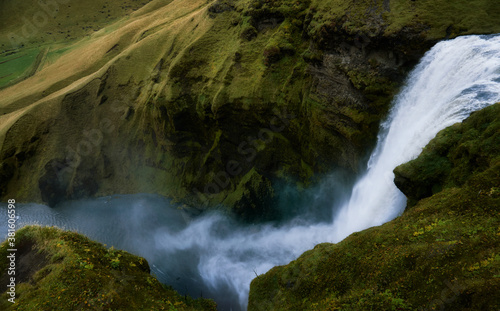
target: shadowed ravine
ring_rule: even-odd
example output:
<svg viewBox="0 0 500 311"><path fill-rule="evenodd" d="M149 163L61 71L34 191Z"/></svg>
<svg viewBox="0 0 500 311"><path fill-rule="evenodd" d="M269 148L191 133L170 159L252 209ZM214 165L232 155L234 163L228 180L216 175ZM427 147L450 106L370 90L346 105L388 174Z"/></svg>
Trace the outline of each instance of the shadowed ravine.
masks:
<svg viewBox="0 0 500 311"><path fill-rule="evenodd" d="M151 264L154 273L161 281L173 286L181 293L216 299L220 310L246 310L250 282L256 275L264 273L274 266L286 264L317 244L323 242L338 242L350 234L394 219L404 210L406 199L393 184L393 168L416 157L422 149L441 129L461 121L474 111L500 101L500 36L467 36L439 43L427 53L409 77L406 85L396 99L387 121L382 124L378 143L367 165L367 170L353 188L351 198L342 204L331 204L325 208L333 211L333 219L321 223L304 221L299 218L283 224L240 225L224 216L213 214L191 219L175 208L168 208L169 200L150 195L137 195L110 197L62 204L53 209L41 205L26 204L18 206L19 224L55 225L67 229L75 230L101 242L144 256ZM2 212L0 222L5 225L7 213ZM325 195L319 189L318 196Z"/></svg>

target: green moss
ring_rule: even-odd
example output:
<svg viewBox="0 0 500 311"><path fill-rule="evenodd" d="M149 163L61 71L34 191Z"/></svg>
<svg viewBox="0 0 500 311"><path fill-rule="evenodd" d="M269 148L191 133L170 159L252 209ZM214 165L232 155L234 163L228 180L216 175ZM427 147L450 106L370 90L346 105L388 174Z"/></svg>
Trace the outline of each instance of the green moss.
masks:
<svg viewBox="0 0 500 311"><path fill-rule="evenodd" d="M395 182L410 200L410 205L421 199L429 196L440 191L444 188L463 186L472 176L481 172L500 161L500 121L498 117L500 113L500 104L495 104L474 114L462 123L447 128L440 132L424 149L418 158L395 168L396 177Z"/></svg>
<svg viewBox="0 0 500 311"><path fill-rule="evenodd" d="M36 226L28 226L16 231L17 256L26 258L24 262L18 262L17 271L32 268L33 275L16 285L16 304L8 303L6 293L2 294L0 304L2 310L31 310L38 309L83 310L87 309L104 310L216 310L215 302L208 300L183 297L170 288L162 285L159 281L149 274L149 266L145 259L113 248L107 249L102 245L94 242L81 235L54 228L44 228ZM5 241L0 247L0 266L6 275L8 245ZM24 275L17 275L18 280Z"/></svg>
<svg viewBox="0 0 500 311"><path fill-rule="evenodd" d="M430 0L416 1L397 0L387 1L375 1L367 0L359 1L330 0L326 1L313 1L312 5L315 23L310 26L310 33L318 33L321 27L333 20L341 23L336 26L352 34L361 33L376 33L382 31L382 25L384 35L390 36L396 34L406 28L421 28L425 38L432 40L439 39L449 35L453 37L458 35L478 33L499 33L497 19L500 15L500 9L490 0L458 1L451 2L444 0L434 1Z"/></svg>
<svg viewBox="0 0 500 311"><path fill-rule="evenodd" d="M452 2L443 0L435 1L426 0L416 2L396 1L388 17L388 21L390 25L386 31L388 33L394 32L409 24L414 24L421 23L429 27L425 34L427 38L436 39L449 35L453 37L462 34L487 33L494 33L498 32L498 24L495 20L500 14L500 10L492 2L487 0L465 1L456 1Z"/></svg>

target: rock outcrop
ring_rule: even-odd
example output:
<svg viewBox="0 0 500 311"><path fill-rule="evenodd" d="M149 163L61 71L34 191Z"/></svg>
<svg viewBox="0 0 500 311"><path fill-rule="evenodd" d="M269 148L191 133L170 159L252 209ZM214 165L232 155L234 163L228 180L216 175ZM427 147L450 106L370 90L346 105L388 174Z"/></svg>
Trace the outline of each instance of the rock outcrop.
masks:
<svg viewBox="0 0 500 311"><path fill-rule="evenodd" d="M498 165L500 160L500 104L496 104L489 108L472 114L474 115L461 123L457 124L442 131L427 145L418 158L414 160L397 167L394 171L395 175L395 183L398 187L409 199L409 206L413 205L420 200L428 197L447 188L460 187L469 182L470 178Z"/></svg>
<svg viewBox="0 0 500 311"><path fill-rule="evenodd" d="M195 300L187 296L181 296L171 288L162 284L151 275L148 263L145 259L114 248L107 248L77 233L69 232L53 227L28 226L16 231L15 276L15 298L12 304L9 284L12 274L8 274L10 262L9 242L5 241L0 246L0 266L2 273L0 277L1 292L0 309L5 310L164 310L216 310L216 304L211 300L199 298Z"/></svg>

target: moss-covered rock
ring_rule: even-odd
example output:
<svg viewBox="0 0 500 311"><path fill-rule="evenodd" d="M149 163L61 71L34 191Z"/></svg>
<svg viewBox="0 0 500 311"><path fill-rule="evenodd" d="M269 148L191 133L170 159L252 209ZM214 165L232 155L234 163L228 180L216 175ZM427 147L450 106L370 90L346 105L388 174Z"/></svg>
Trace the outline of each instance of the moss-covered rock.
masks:
<svg viewBox="0 0 500 311"><path fill-rule="evenodd" d="M498 141L500 114L500 104L496 104L473 114L461 124L457 124L441 131L416 160L399 167L395 173L407 172L406 194L411 195L411 190L423 188L423 179L434 192L421 191L427 198L421 199L401 216L386 224L355 233L338 244L320 244L285 266L276 267L252 280L249 302L249 311L258 310L496 310L500 308L500 297L497 293L500 283L500 190L500 153ZM437 178L432 177L435 169L438 173Z"/></svg>
<svg viewBox="0 0 500 311"><path fill-rule="evenodd" d="M105 248L102 244L96 243L81 235L51 227L27 226L17 231L16 236L15 297L15 304L7 300L11 298L9 283L12 276L8 274L10 261L8 257L10 247L6 241L0 245L0 266L2 273L0 280L2 287L0 306L1 310L217 310L214 301L199 298L195 300L189 297L180 295L170 287L160 284L158 280L149 274L149 265L145 259L113 248Z"/></svg>
<svg viewBox="0 0 500 311"><path fill-rule="evenodd" d="M407 197L411 206L421 199L428 197L446 188L461 187L472 177L500 163L500 103L474 113L471 117L460 123L441 131L424 149L418 158L397 167L394 171L396 184Z"/></svg>

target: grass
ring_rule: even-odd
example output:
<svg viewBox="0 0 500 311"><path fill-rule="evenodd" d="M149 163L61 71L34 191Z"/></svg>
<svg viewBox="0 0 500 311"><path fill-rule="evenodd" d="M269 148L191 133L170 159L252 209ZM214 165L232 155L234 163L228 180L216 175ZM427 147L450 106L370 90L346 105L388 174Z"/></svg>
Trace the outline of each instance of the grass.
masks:
<svg viewBox="0 0 500 311"><path fill-rule="evenodd" d="M388 21L391 25L386 31L389 33L403 28L411 19L415 23L421 23L429 27L425 34L428 39L438 39L447 36L454 37L460 34L493 33L498 33L498 24L497 19L500 15L500 9L491 1L486 0L466 1L453 1L453 2L442 0L434 1L426 0L411 3L406 1L396 1L395 9L389 16Z"/></svg>
<svg viewBox="0 0 500 311"><path fill-rule="evenodd" d="M19 80L27 76L32 73L37 60L38 55L41 53L41 49L34 49L26 50L20 53L5 53L0 56L0 89L10 84L14 81Z"/></svg>
<svg viewBox="0 0 500 311"><path fill-rule="evenodd" d="M430 0L414 1L396 0L386 1L379 0L375 1L369 0L358 1L348 0L328 0L326 1L313 1L311 6L314 17L308 32L314 35L324 24L341 22L335 26L353 34L360 32L376 35L382 33L387 36L395 35L406 27L416 27L422 29L423 37L429 40L435 40L448 36L453 37L458 35L480 33L498 33L498 18L500 14L500 9L490 0L477 0L471 1L459 0L451 2L444 0L434 1ZM387 1L389 6L384 5Z"/></svg>
<svg viewBox="0 0 500 311"><path fill-rule="evenodd" d="M195 299L180 295L172 289L159 283L159 281L149 274L149 266L145 259L113 248L107 248L79 234L65 231L52 227L28 226L16 231L16 243L19 260L16 267L17 271L24 271L27 267L38 267L31 270L31 277L16 285L16 304L7 301L7 294L1 293L0 308L5 310L111 310L216 310L215 302L204 299ZM4 242L0 247L2 275L1 280L6 275L8 243ZM18 272L17 280L27 275Z"/></svg>
<svg viewBox="0 0 500 311"><path fill-rule="evenodd" d="M76 1L68 1L64 4L57 1L44 1L48 6L41 6L37 0L31 0L22 2L7 0L0 3L0 50L12 50L11 38L13 34L23 38L23 43L26 47L44 45L48 43L69 42L87 36L117 20L129 15L149 2L149 0L139 1L126 0L88 1L84 3Z"/></svg>

